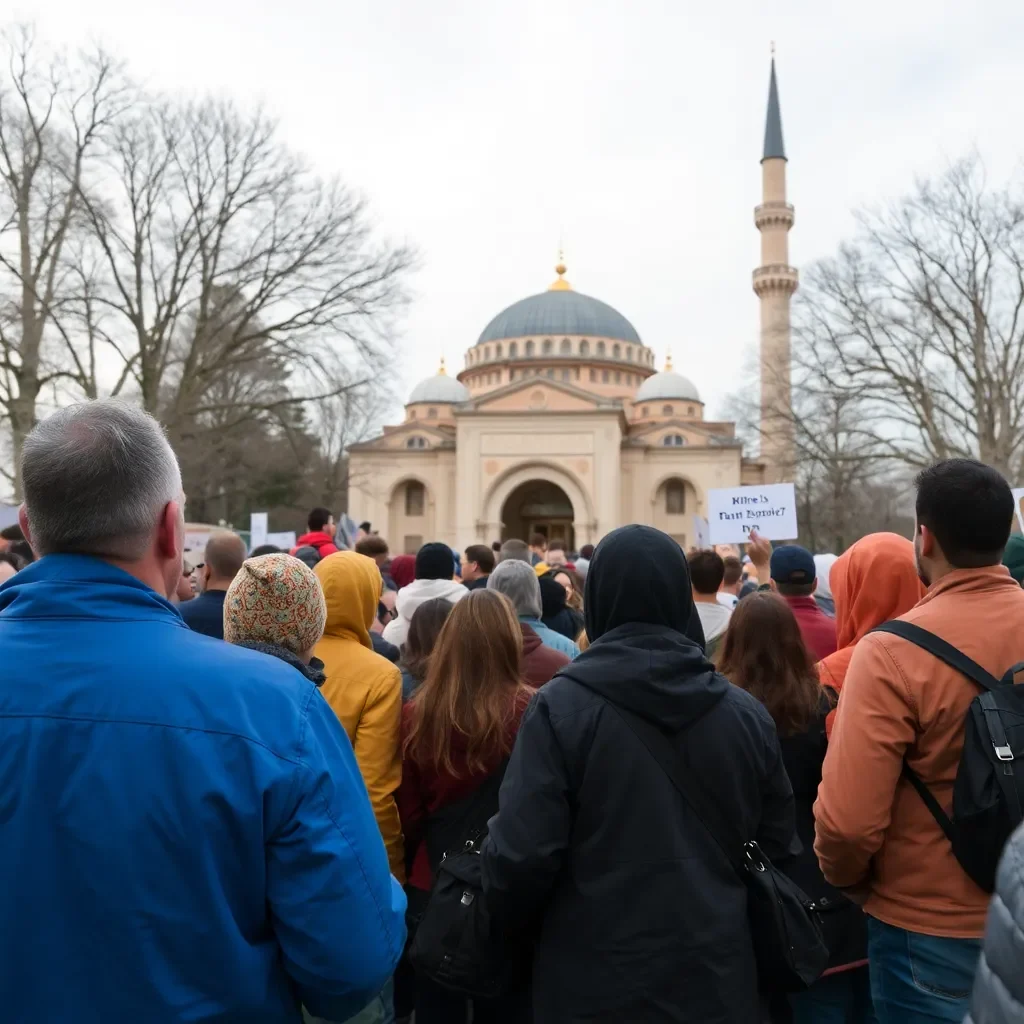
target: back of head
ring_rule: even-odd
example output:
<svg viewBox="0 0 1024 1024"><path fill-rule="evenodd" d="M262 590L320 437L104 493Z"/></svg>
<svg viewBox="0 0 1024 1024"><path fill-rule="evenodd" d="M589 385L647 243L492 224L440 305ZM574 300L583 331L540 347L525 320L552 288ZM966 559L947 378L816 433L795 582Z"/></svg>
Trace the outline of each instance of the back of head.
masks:
<svg viewBox="0 0 1024 1024"><path fill-rule="evenodd" d="M407 586L415 579L415 557L411 555L397 555L391 559L390 568L390 574L396 585L400 588Z"/></svg>
<svg viewBox="0 0 1024 1024"><path fill-rule="evenodd" d="M317 507L311 510L307 518L307 523L308 529L312 532L322 532L334 515L327 509L323 507Z"/></svg>
<svg viewBox="0 0 1024 1024"><path fill-rule="evenodd" d="M454 606L453 602L440 598L433 598L420 605L412 616L402 654L402 664L421 683L425 675L428 660L435 646L438 635Z"/></svg>
<svg viewBox="0 0 1024 1024"><path fill-rule="evenodd" d="M538 532L531 535L529 541L529 545L531 548L535 548L541 551L546 551L547 547L547 537L543 534Z"/></svg>
<svg viewBox="0 0 1024 1024"><path fill-rule="evenodd" d="M993 468L973 459L949 459L937 463L919 474L917 478L916 518L918 526L924 526L933 534L946 561L955 569L999 565L1010 534L1014 512L1012 491L1004 478Z"/></svg>
<svg viewBox="0 0 1024 1024"><path fill-rule="evenodd" d="M587 634L592 645L613 629L630 624L651 625L670 629L686 636L703 648L704 637L693 601L687 561L678 543L665 533L649 526L631 525L618 528L603 538L595 550L586 578L584 607Z"/></svg>
<svg viewBox="0 0 1024 1024"><path fill-rule="evenodd" d="M377 535L371 535L361 538L356 544L354 550L358 553L373 558L380 556L386 556L389 552L389 547L385 539Z"/></svg>
<svg viewBox="0 0 1024 1024"><path fill-rule="evenodd" d="M265 643L283 647L297 655L304 655L310 652L323 635L327 613L323 590L314 572L298 559L285 553L272 553L247 559L228 587L224 605L224 639L230 643Z"/></svg>
<svg viewBox="0 0 1024 1024"><path fill-rule="evenodd" d="M694 551L687 560L691 584L695 592L703 596L709 596L717 593L723 581L725 570L724 560L718 553L710 549Z"/></svg>
<svg viewBox="0 0 1024 1024"><path fill-rule="evenodd" d="M117 400L103 400L65 407L38 424L24 441L22 471L26 512L33 544L40 556L58 553L79 553L129 563L141 560L148 553L167 503L182 500L181 476L175 456L157 420L138 408Z"/></svg>
<svg viewBox="0 0 1024 1024"><path fill-rule="evenodd" d="M281 553L282 549L272 544L265 544L259 546L251 551L249 557L252 558L259 557L264 555Z"/></svg>
<svg viewBox="0 0 1024 1024"><path fill-rule="evenodd" d="M857 642L869 631L884 622L907 613L924 595L925 589L918 575L913 544L905 538L892 533L869 534L856 542L835 562L829 572L836 613L837 644L840 650Z"/></svg>
<svg viewBox="0 0 1024 1024"><path fill-rule="evenodd" d="M540 590L542 606L542 618L549 618L558 615L566 606L566 592L563 586L555 580L552 575L545 575L538 579Z"/></svg>
<svg viewBox="0 0 1024 1024"><path fill-rule="evenodd" d="M584 544L580 550L580 557L587 560L592 559L594 552L594 544Z"/></svg>
<svg viewBox="0 0 1024 1024"><path fill-rule="evenodd" d="M246 559L247 554L245 544L241 537L233 532L224 530L212 532L205 547L204 560L209 573L210 582L228 583L235 578Z"/></svg>
<svg viewBox="0 0 1024 1024"><path fill-rule="evenodd" d="M738 604L731 617L720 656L719 671L735 684L746 690L763 703L773 718L780 735L789 736L803 732L808 728L820 708L822 690L794 613L784 600L772 593L761 592L750 595Z"/></svg>
<svg viewBox="0 0 1024 1024"><path fill-rule="evenodd" d="M541 590L537 576L532 566L527 562L516 559L500 561L488 578L487 589L496 591L504 595L510 600L517 615L535 619L540 619L542 612Z"/></svg>
<svg viewBox="0 0 1024 1024"><path fill-rule="evenodd" d="M374 620L383 588L383 581L378 567L372 559L352 551L344 551L329 555L317 563L313 570L322 587L327 607L325 634L357 639L365 646L370 647L369 629Z"/></svg>
<svg viewBox="0 0 1024 1024"><path fill-rule="evenodd" d="M771 579L775 582L778 592L786 597L808 597L814 593L816 586L817 572L813 557L808 550L798 545L789 544L776 547L772 552L770 564Z"/></svg>
<svg viewBox="0 0 1024 1024"><path fill-rule="evenodd" d="M524 541L512 538L506 541L501 545L499 557L499 563L509 560L517 560L529 563L531 562L530 550L528 545Z"/></svg>
<svg viewBox="0 0 1024 1024"><path fill-rule="evenodd" d="M452 551L447 545L440 542L429 542L421 547L416 554L415 563L415 578L426 580L452 580L454 573L454 564Z"/></svg>
<svg viewBox="0 0 1024 1024"><path fill-rule="evenodd" d="M452 757L454 743L459 743L471 774L492 770L501 756L511 748L508 730L510 711L522 688L520 669L522 634L512 606L505 596L490 590L475 590L456 602L440 630L423 684L412 698L412 724L404 745L404 754L418 764L434 766L458 777L459 770Z"/></svg>
<svg viewBox="0 0 1024 1024"><path fill-rule="evenodd" d="M465 555L467 562L476 563L482 573L487 574L493 571L495 564L495 556L491 549L485 545L479 544L477 545L472 545L465 550Z"/></svg>
<svg viewBox="0 0 1024 1024"><path fill-rule="evenodd" d="M728 586L733 586L739 582L742 576L742 565L739 558L733 555L730 555L723 558L723 585Z"/></svg>

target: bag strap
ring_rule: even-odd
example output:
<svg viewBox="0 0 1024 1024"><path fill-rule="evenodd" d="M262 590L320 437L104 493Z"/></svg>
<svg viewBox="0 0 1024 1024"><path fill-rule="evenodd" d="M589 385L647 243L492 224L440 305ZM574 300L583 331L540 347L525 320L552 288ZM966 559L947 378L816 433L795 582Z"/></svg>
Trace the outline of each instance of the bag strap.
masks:
<svg viewBox="0 0 1024 1024"><path fill-rule="evenodd" d="M996 690L1003 685L1001 681L958 649L940 637L914 624L900 620L891 620L876 627L870 632L883 632L900 637L933 655L968 678L986 691Z"/></svg>
<svg viewBox="0 0 1024 1024"><path fill-rule="evenodd" d="M679 759L668 736L660 729L640 716L613 703L606 701L648 751L677 790L696 815L741 878L745 875L742 861L744 840L712 802L705 799L703 794L695 785L692 776L683 775Z"/></svg>
<svg viewBox="0 0 1024 1024"><path fill-rule="evenodd" d="M496 800L510 760L506 756L495 770L472 794L455 804L443 807L428 819L423 840L427 847L432 869L436 869L435 858L439 861L442 857L436 857L438 851L443 854L473 838L472 832L476 830L476 821L481 811ZM450 816L456 812L459 816L453 821Z"/></svg>

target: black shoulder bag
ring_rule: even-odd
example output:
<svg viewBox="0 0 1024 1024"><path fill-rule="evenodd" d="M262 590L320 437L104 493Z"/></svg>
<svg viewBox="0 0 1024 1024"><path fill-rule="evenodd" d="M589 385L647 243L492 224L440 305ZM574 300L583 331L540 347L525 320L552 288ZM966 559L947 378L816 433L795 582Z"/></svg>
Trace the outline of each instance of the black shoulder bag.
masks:
<svg viewBox="0 0 1024 1024"><path fill-rule="evenodd" d="M713 802L705 799L692 776L684 772L669 737L652 723L612 703L614 709L659 765L725 855L747 889L747 914L762 989L766 992L790 992L804 990L817 980L828 964L829 952L807 896L788 876L775 868L754 839L744 839Z"/></svg>
<svg viewBox="0 0 1024 1024"><path fill-rule="evenodd" d="M503 995L523 972L522 957L511 952L500 933L492 928L482 897L480 851L489 820L498 811L498 794L508 763L508 759L470 796L447 809L425 839L436 877L428 899L413 933L408 956L416 972L447 989L471 998L493 999Z"/></svg>

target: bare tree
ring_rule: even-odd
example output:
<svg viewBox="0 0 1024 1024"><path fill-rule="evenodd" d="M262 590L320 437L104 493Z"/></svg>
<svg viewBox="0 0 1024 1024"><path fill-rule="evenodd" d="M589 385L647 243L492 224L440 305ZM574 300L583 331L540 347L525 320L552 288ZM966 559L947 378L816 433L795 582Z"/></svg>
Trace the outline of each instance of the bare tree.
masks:
<svg viewBox="0 0 1024 1024"><path fill-rule="evenodd" d="M363 201L338 181L321 179L277 139L275 124L261 113L242 113L227 101L182 105L167 102L150 105L118 123L108 155L109 174L102 186L85 195L86 206L110 280L108 294L99 300L116 316L103 333L121 368L113 386L137 392L142 404L164 420L173 437L203 416L222 413L239 418L337 394L355 385L388 374L391 318L404 299L402 279L413 258L408 248L377 242ZM288 388L227 393L215 386L222 376L269 359L288 373Z"/></svg>
<svg viewBox="0 0 1024 1024"><path fill-rule="evenodd" d="M814 387L849 400L861 436L876 450L912 466L955 455L978 457L1016 480L1024 455L1024 180L1016 177L1007 188L990 188L977 157L955 164L938 181L919 183L914 193L883 209L858 214L859 233L832 258L818 263L806 274L796 312L806 380Z"/></svg>
<svg viewBox="0 0 1024 1024"><path fill-rule="evenodd" d="M0 36L4 67L0 72L0 425L9 431L14 465L6 472L17 496L22 442L35 423L40 392L49 384L65 381L84 389L89 367L81 362L75 321L81 310L77 279L69 268L68 253L81 229L80 191L105 133L124 107L128 93L117 64L102 50L70 58L38 47L30 29L21 28Z"/></svg>

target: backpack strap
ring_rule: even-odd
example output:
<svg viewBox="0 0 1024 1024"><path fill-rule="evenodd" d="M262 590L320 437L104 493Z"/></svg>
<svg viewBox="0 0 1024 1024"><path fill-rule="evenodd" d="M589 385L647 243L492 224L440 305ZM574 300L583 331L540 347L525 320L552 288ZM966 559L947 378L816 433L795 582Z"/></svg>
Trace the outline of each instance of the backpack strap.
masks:
<svg viewBox="0 0 1024 1024"><path fill-rule="evenodd" d="M946 641L932 633L914 624L899 620L891 620L880 625L870 632L882 632L897 636L930 653L981 687L987 695L1003 684L985 669ZM904 760L901 773L913 787L949 841L954 842L955 826L929 788Z"/></svg>
<svg viewBox="0 0 1024 1024"><path fill-rule="evenodd" d="M930 653L971 680L986 691L998 689L1003 683L988 671L946 641L934 634L914 624L901 620L890 620L870 631L887 633L900 637Z"/></svg>

